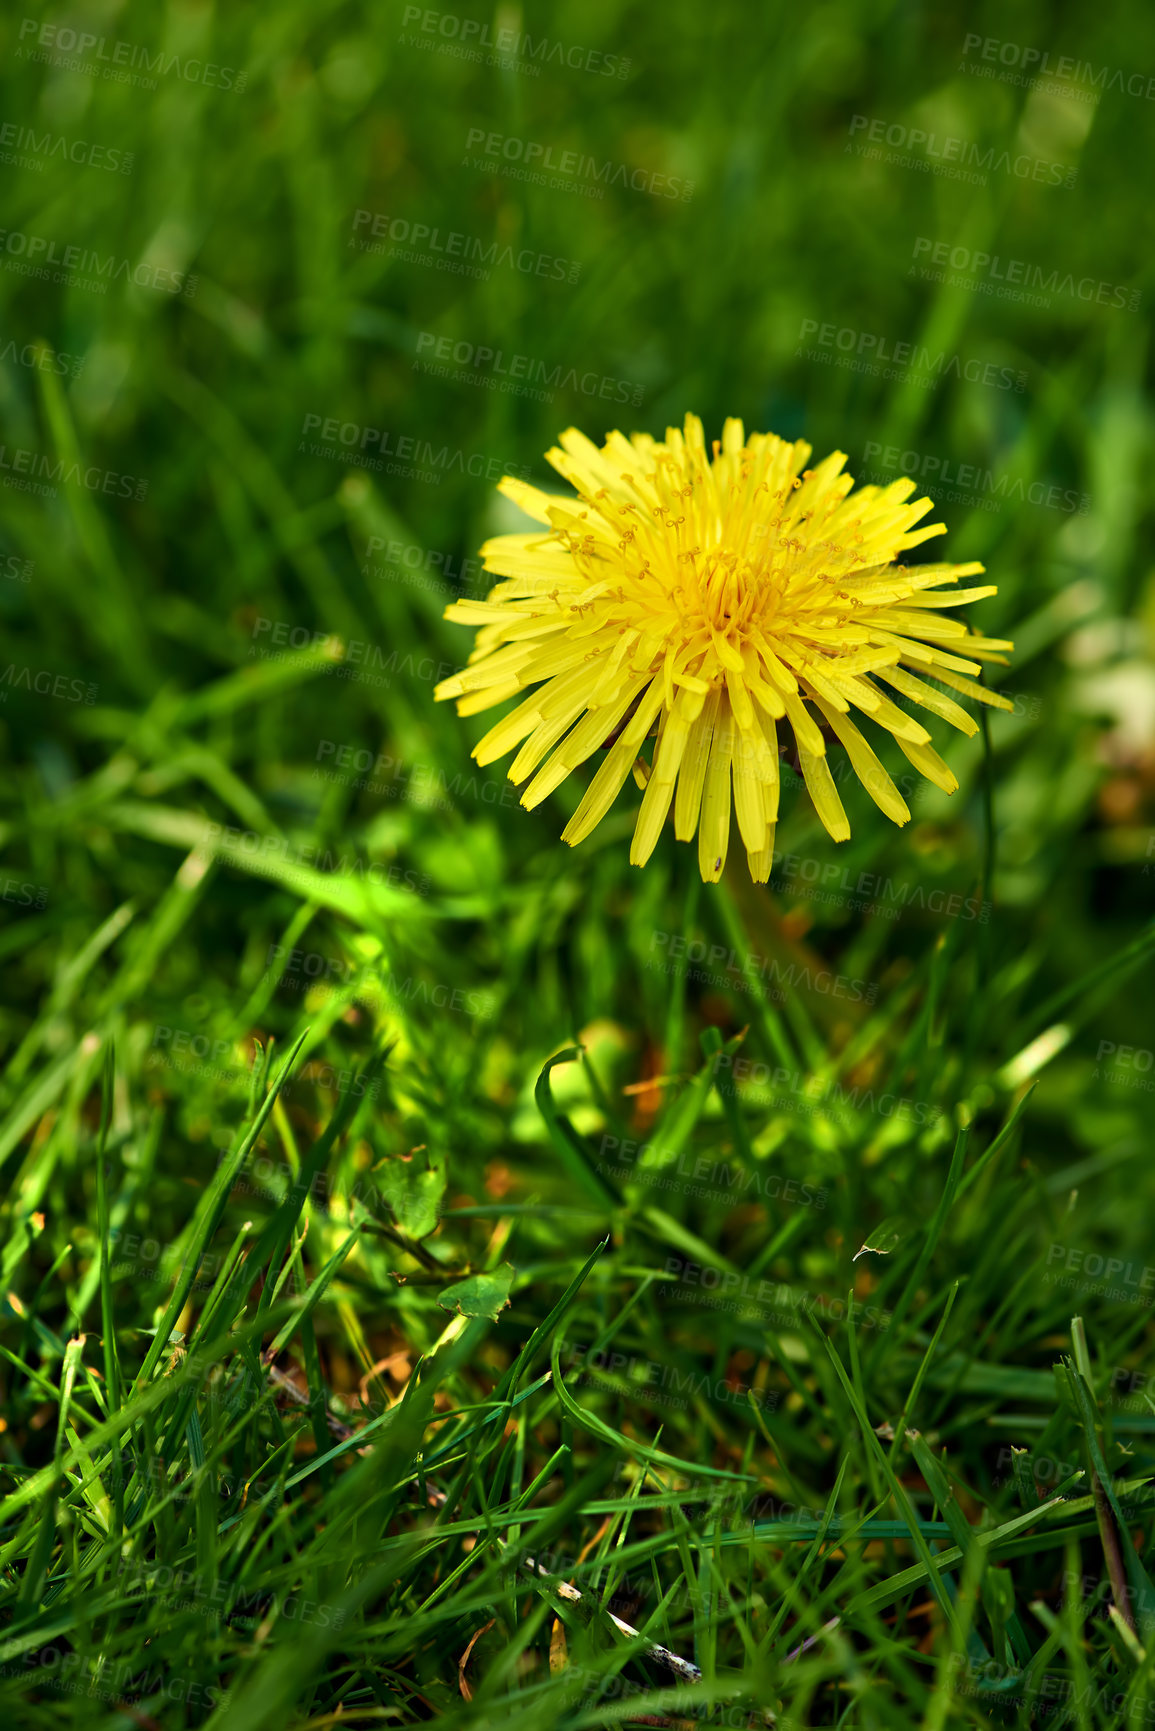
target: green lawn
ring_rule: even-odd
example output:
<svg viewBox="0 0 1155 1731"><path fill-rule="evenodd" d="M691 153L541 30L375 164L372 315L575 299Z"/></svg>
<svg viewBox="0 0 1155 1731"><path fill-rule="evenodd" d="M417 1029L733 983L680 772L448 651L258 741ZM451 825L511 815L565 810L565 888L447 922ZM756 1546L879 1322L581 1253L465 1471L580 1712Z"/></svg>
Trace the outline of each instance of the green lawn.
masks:
<svg viewBox="0 0 1155 1731"><path fill-rule="evenodd" d="M1152 889L1155 885L1155 598L1148 377L1155 18L1140 9L834 1L812 8L618 4L237 6L128 0L69 11L29 4L0 21L1 948L0 1719L15 1726L241 1730L426 1723L529 1731L627 1725L1144 1727L1155 1718ZM948 528L929 556L982 563L999 593L966 609L974 628L1016 644L988 679L1011 701L967 739L929 721L960 790L948 797L887 754L913 815L901 830L840 775L852 839L834 845L787 766L770 885L753 886L738 841L716 885L668 825L644 871L629 865L637 788L573 851L559 839L590 778L583 768L529 812L505 770L469 755L497 714L460 717L432 694L473 647L445 604L488 593L479 545L528 522L495 487L504 474L562 491L543 457L565 428L662 434L688 412L842 452L859 481L916 480Z"/></svg>

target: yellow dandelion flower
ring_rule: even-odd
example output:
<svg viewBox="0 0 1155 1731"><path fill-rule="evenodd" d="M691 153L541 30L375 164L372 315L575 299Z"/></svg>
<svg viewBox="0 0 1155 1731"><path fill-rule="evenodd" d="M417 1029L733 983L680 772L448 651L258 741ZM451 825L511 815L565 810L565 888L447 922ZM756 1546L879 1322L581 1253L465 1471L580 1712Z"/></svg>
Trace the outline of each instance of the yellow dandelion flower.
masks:
<svg viewBox="0 0 1155 1731"><path fill-rule="evenodd" d="M631 772L644 791L629 857L639 867L651 856L672 804L677 839L698 837L701 878L717 882L727 856L732 804L754 882L769 878L778 813L780 755L793 755L819 817L836 842L851 831L828 760L828 740L844 747L851 769L886 816L903 825L910 810L857 723L856 711L890 734L917 771L948 793L959 784L931 746L929 733L890 692L972 735L978 724L943 688L1007 709L1011 704L975 681L984 660L1002 661L1013 644L973 633L943 610L997 593L994 587L943 588L984 569L981 564L895 564L896 557L946 529L943 524L915 527L933 506L908 478L855 491L840 451L804 470L812 447L764 433L746 439L742 421L730 419L708 453L700 420L690 414L662 443L645 434L611 433L601 449L573 428L547 456L578 497L559 497L509 478L499 488L545 530L490 538L482 548L486 569L505 578L483 601L459 600L446 607L446 618L480 627L467 667L436 687L467 716L538 687L482 738L472 755L484 766L519 745L508 775L517 785L533 774L520 803L532 809L602 746L607 751L562 836L572 846L585 839L610 809ZM650 733L657 734L650 760L641 754Z"/></svg>

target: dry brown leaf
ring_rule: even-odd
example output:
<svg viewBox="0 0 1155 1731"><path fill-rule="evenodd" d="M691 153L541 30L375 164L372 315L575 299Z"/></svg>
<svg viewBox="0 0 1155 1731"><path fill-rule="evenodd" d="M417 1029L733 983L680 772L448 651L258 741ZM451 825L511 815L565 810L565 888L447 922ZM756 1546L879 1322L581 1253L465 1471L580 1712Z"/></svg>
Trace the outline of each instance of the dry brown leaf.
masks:
<svg viewBox="0 0 1155 1731"><path fill-rule="evenodd" d="M464 1700L468 1702L473 1700L472 1691L465 1676L465 1670L476 1642L489 1630L494 1627L496 1619L492 1619L474 1633L458 1662L460 1692Z"/></svg>

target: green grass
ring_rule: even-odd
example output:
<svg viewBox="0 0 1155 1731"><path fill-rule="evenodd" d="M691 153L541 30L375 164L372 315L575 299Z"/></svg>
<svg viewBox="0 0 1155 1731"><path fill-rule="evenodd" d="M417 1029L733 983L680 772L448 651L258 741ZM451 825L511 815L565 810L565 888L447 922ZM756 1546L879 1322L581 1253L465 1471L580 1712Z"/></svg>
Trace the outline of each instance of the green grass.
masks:
<svg viewBox="0 0 1155 1731"><path fill-rule="evenodd" d="M1055 287L1046 308L910 274L939 241L1148 297L1146 100L1109 87L1093 105L972 75L968 32L1148 77L1154 25L1080 2L1066 16L841 0L809 12L558 4L460 17L631 60L627 78L551 63L535 77L407 44L404 8L128 5L83 24L130 68L160 52L247 73L242 91L159 70L155 89L33 61L18 15L2 23L3 117L44 141L40 167L5 166L4 232L96 254L108 291L20 274L31 243L0 239L1 960L0 1716L19 1726L314 1727L429 1722L524 1731L643 1724L1142 1727L1155 1715L1152 1064L1151 414L1145 313ZM669 834L643 873L627 864L636 791L573 853L558 840L583 777L525 813L500 764L477 771L468 752L485 727L431 696L471 639L440 616L452 595L480 592L479 542L518 523L488 473L511 465L539 480L560 430L661 429L690 410L847 452L853 474L914 461L949 530L940 557L983 560L999 593L971 611L1017 650L993 678L1015 702L970 740L935 738L962 784L952 799L926 786L901 832L846 783L853 840L834 848L787 770L773 883L755 891L739 853L715 887ZM985 187L853 154L855 115L1079 171L1069 190L992 166ZM600 200L483 171L477 130L693 183L688 201L611 183ZM358 247L358 211L565 263L563 275L495 259L488 281ZM551 403L414 368L444 339L528 357L559 377ZM858 354L907 343L941 359L935 389L837 364L844 330ZM348 465L328 418L430 470L436 481ZM55 138L133 154L126 174L53 153Z"/></svg>

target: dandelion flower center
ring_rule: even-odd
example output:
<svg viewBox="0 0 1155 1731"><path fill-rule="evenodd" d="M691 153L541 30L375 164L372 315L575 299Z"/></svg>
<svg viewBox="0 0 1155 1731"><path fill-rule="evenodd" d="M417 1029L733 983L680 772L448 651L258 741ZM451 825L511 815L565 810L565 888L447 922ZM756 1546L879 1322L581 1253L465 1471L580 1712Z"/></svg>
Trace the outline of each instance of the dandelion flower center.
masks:
<svg viewBox="0 0 1155 1731"><path fill-rule="evenodd" d="M930 733L887 694L887 687L969 734L977 725L942 687L1009 709L1009 703L973 680L984 660L1001 660L1010 643L979 636L941 610L995 594L994 588L943 590L982 565L896 565L898 555L945 531L943 524L915 527L932 507L909 479L854 490L839 452L809 470L810 445L745 431L732 419L708 452L699 419L687 414L684 430L668 429L665 441L613 432L601 449L572 428L547 458L577 493L564 499L507 478L500 488L547 530L492 538L482 549L486 569L504 577L485 600L452 603L445 617L480 626L468 667L435 689L469 715L538 687L480 741L473 754L484 765L521 744L508 773L517 784L532 776L521 803L533 808L604 744L609 748L562 837L573 846L585 838L610 808L631 773L645 790L631 850L633 864L647 862L673 804L676 837L698 837L701 875L716 882L727 855L732 808L755 882L770 875L779 798L779 722L786 722L814 808L835 841L851 833L826 756L828 737L843 746L851 769L878 806L898 824L911 815L897 788L850 713L856 709L888 733L919 772L950 793L958 784L930 745ZM657 736L650 761L640 751L652 730Z"/></svg>

